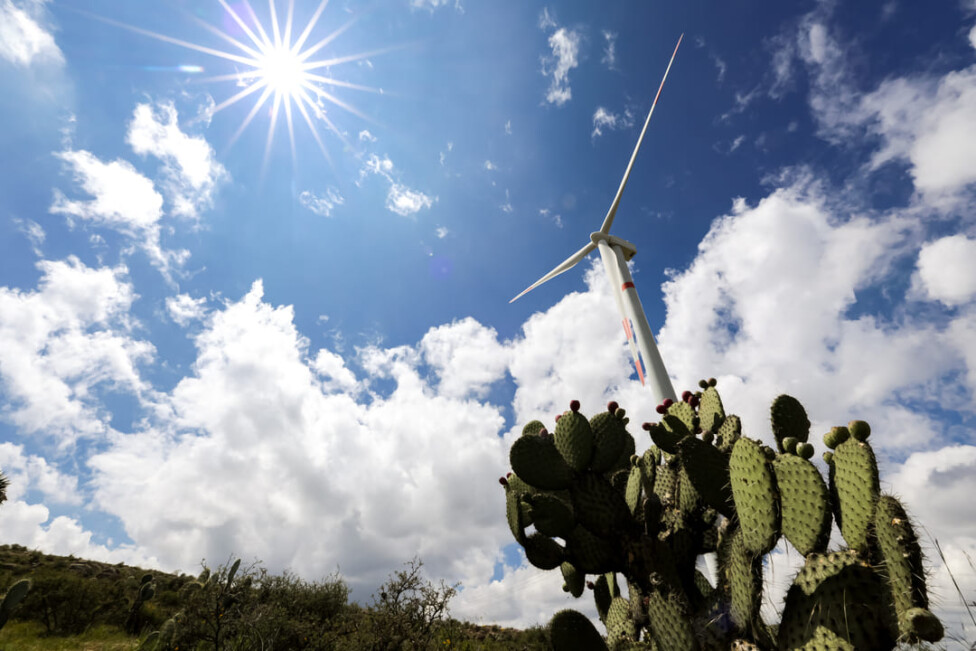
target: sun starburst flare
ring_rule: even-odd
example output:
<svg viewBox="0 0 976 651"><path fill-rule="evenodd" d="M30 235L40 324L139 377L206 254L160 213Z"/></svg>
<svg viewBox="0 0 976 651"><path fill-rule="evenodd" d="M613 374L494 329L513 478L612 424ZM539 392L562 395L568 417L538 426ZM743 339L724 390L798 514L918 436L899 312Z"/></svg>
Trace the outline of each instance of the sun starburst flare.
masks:
<svg viewBox="0 0 976 651"><path fill-rule="evenodd" d="M256 97L251 108L230 140L228 147L232 146L263 108L268 104L270 118L263 159L262 170L267 165L280 112L284 110L293 161L295 157L294 110L300 114L324 156L331 160L316 123L321 123L347 146L349 142L327 114L326 104L335 105L363 119L370 120L362 112L329 91L327 86L382 93L382 89L352 83L333 78L328 72L331 67L390 52L390 47L357 54L319 59L312 59L355 22L353 18L313 44L305 47L329 0L322 0L297 37L293 39L294 0L289 0L284 22L279 21L276 0L268 0L270 19L267 30L248 1L244 0L234 8L225 0L217 0L247 39L239 39L195 17L190 17L206 29L233 46L234 50L229 52L165 35L100 16L93 16L102 21L166 42L235 63L235 72L200 79L209 82L232 81L241 89L208 111L206 118L249 97Z"/></svg>

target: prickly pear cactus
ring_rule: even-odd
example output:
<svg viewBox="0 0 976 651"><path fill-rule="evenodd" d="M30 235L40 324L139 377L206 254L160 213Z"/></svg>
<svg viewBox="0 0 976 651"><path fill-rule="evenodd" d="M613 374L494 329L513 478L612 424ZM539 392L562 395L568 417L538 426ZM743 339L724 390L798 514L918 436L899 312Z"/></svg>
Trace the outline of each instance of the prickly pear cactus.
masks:
<svg viewBox="0 0 976 651"><path fill-rule="evenodd" d="M509 452L513 472L499 481L505 487L508 524L530 562L543 570L561 569L565 591L578 598L589 588L606 631L605 639L579 611L563 610L549 624L554 649L793 650L891 649L900 642L937 641L944 635L941 623L929 610L922 553L909 518L898 499L881 493L876 459L868 441L871 427L859 420L825 433L827 480L811 459L816 452L809 440L810 421L800 402L789 396L779 396L771 407L771 430L776 449L744 435L740 419L726 412L714 379L700 382L700 390L659 405L660 422L643 424L654 445L638 457L624 410L612 401L606 411L587 419L575 400L557 417L553 435L540 420L527 424ZM779 624L767 624L760 615L766 555L784 538L805 560L787 593ZM703 554L715 553L715 584L697 569ZM831 552L826 549L835 519L848 548Z"/></svg>

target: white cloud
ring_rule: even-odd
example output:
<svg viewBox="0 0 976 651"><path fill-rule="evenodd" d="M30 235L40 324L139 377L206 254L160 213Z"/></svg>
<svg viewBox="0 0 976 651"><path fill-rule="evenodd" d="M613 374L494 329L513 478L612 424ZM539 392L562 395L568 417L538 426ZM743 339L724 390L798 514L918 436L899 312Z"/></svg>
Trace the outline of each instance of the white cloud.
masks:
<svg viewBox="0 0 976 651"><path fill-rule="evenodd" d="M551 28L555 28L557 24L552 16L549 11L548 7L544 7L540 15L538 24L540 29L545 30Z"/></svg>
<svg viewBox="0 0 976 651"><path fill-rule="evenodd" d="M130 338L127 313L136 295L125 279L125 267L91 269L74 257L64 261L40 261L37 265L42 275L36 290L27 292L0 286L0 375L7 403L1 415L26 433L39 433L55 437L62 445L70 445L80 436L93 436L106 432L109 415L93 392L98 387L140 395L148 389L136 367L154 356L152 344Z"/></svg>
<svg viewBox="0 0 976 651"><path fill-rule="evenodd" d="M26 2L26 8L18 6L11 0L0 0L0 56L17 65L28 67L35 63L63 65L64 58L52 35L36 20L37 16L31 16L27 9L37 10L44 3Z"/></svg>
<svg viewBox="0 0 976 651"><path fill-rule="evenodd" d="M382 158L373 153L366 161L364 170L375 174L388 175L393 172L393 164L391 160L387 155Z"/></svg>
<svg viewBox="0 0 976 651"><path fill-rule="evenodd" d="M194 299L189 294L180 294L175 296L167 297L165 301L166 308L174 322L183 327L185 327L192 322L201 320L206 315L206 299L202 297Z"/></svg>
<svg viewBox="0 0 976 651"><path fill-rule="evenodd" d="M593 128L591 134L591 138L595 138L601 136L606 129L612 130L633 127L633 114L628 109L622 114L613 113L602 106L598 106L592 117Z"/></svg>
<svg viewBox="0 0 976 651"><path fill-rule="evenodd" d="M605 41L605 45L603 55L601 59L601 63L604 63L608 68L612 70L616 68L616 42L617 34L607 30L603 30L602 33Z"/></svg>
<svg viewBox="0 0 976 651"><path fill-rule="evenodd" d="M872 130L881 137L883 145L871 161L874 168L892 160L908 161L916 189L934 200L960 192L976 182L976 154L968 144L976 139L976 113L971 109L976 102L976 65L964 70L951 72L942 77L895 78L883 82L878 89L862 98L858 119L868 123Z"/></svg>
<svg viewBox="0 0 976 651"><path fill-rule="evenodd" d="M962 305L972 300L976 294L976 241L960 234L942 238L924 245L919 254L916 273L913 279L913 287L919 295L932 300L938 300L948 306Z"/></svg>
<svg viewBox="0 0 976 651"><path fill-rule="evenodd" d="M486 159L483 164L483 169L487 170L488 171L493 171L497 170L497 166L490 160Z"/></svg>
<svg viewBox="0 0 976 651"><path fill-rule="evenodd" d="M511 120L506 121L506 122L504 126L504 130L507 136L508 135L512 135L512 127Z"/></svg>
<svg viewBox="0 0 976 651"><path fill-rule="evenodd" d="M436 236L440 239L444 239L448 235L449 231L446 227L438 227L435 231Z"/></svg>
<svg viewBox="0 0 976 651"><path fill-rule="evenodd" d="M426 361L435 371L439 379L437 390L444 397L461 399L468 397L483 398L490 386L504 377L508 364L508 351L499 343L494 329L483 326L469 317L449 324L430 329L421 340L419 347Z"/></svg>
<svg viewBox="0 0 976 651"><path fill-rule="evenodd" d="M357 138L361 141L372 142L376 142L377 138L368 130L364 129L365 130L360 131Z"/></svg>
<svg viewBox="0 0 976 651"><path fill-rule="evenodd" d="M138 104L128 128L127 141L135 153L142 155L151 154L163 162L163 187L172 205L172 214L197 218L200 210L211 207L216 185L228 176L226 170L216 159L213 150L204 138L191 136L180 130L176 108L171 102L162 102L153 107L149 104Z"/></svg>
<svg viewBox="0 0 976 651"><path fill-rule="evenodd" d="M972 47L976 50L976 24L971 29L968 35L968 39Z"/></svg>
<svg viewBox="0 0 976 651"><path fill-rule="evenodd" d="M727 71L727 65L725 61L719 57L713 54L712 59L714 64L717 70L717 76L716 81L721 84L723 82L725 75Z"/></svg>
<svg viewBox="0 0 976 651"><path fill-rule="evenodd" d="M9 500L15 501L23 497L28 490L38 490L50 503L75 505L81 503L81 495L76 477L63 474L56 468L52 466L41 456L24 454L23 446L10 443L0 443L0 468L11 483L6 494Z"/></svg>
<svg viewBox="0 0 976 651"><path fill-rule="evenodd" d="M331 187L326 190L325 195L320 196L313 192L308 190L301 192L299 196L299 200L301 204L315 214L325 217L330 217L335 207L344 203L344 199L337 189Z"/></svg>
<svg viewBox="0 0 976 651"><path fill-rule="evenodd" d="M553 54L542 57L542 75L551 76L551 81L546 96L546 101L561 106L571 99L572 94L569 84L569 72L578 66L580 36L578 32L564 28L559 28L549 36L548 42ZM540 23L540 27L544 29L556 26L549 15L547 10L544 10L544 18Z"/></svg>
<svg viewBox="0 0 976 651"><path fill-rule="evenodd" d="M367 160L360 174L361 178L368 173L379 175L386 179L390 185L386 201L386 208L397 215L408 216L416 213L425 208L431 207L436 200L421 191L415 190L399 182L395 176L393 163L388 156L380 157L373 153ZM448 143L450 151L452 144Z"/></svg>
<svg viewBox="0 0 976 651"><path fill-rule="evenodd" d="M386 206L388 210L402 216L407 216L415 213L425 208L431 207L435 200L423 193L410 188L398 183L392 183L387 197Z"/></svg>
<svg viewBox="0 0 976 651"><path fill-rule="evenodd" d="M898 327L877 315L846 316L856 301L856 291L878 284L891 273L894 258L913 247L913 222L895 215L884 218L850 217L828 204L826 193L814 186L795 185L778 189L753 207L737 201L731 215L716 221L700 246L695 263L664 286L668 317L659 337L661 350L680 386L690 386L704 375L728 376L724 382L733 404L749 405L757 411L744 413L747 422L765 423L763 409L781 390L796 394L814 416L822 414L842 423L856 416L876 423L887 447L920 446L920 430L928 446L940 443L933 422L916 414L912 419L904 402L942 387L941 379L961 366L961 354L942 332L922 321L901 323Z"/></svg>
<svg viewBox="0 0 976 651"><path fill-rule="evenodd" d="M41 245L45 242L46 234L43 228L36 222L30 219L22 219L16 218L12 221L18 226L18 230L23 233L30 243L35 256L42 257Z"/></svg>
<svg viewBox="0 0 976 651"><path fill-rule="evenodd" d="M87 200L69 200L62 191L55 189L53 202L49 209L50 213L66 215L70 224L74 224L72 218L79 218L95 225L114 229L136 241L167 280L171 282L171 268L181 266L190 254L185 250L167 250L161 247L159 221L163 214L163 198L156 190L152 181L140 173L128 162L120 159L106 164L88 151L68 150L55 154L69 165L74 174L74 179L93 199Z"/></svg>
<svg viewBox="0 0 976 651"><path fill-rule="evenodd" d="M447 6L451 3L451 0L410 0L410 6L414 8L422 8L427 9L431 12L440 7ZM460 13L464 13L464 10L460 0L454 0L453 4L456 10Z"/></svg>
<svg viewBox="0 0 976 651"><path fill-rule="evenodd" d="M498 407L442 394L436 385L461 395L476 392L490 379L482 371L443 364L439 383L433 386L419 373L420 348L362 349L361 365L371 377L389 377L395 388L360 404L353 396L360 384L339 356L320 349L311 361L307 356L307 341L295 330L292 308L267 305L259 281L244 298L213 314L206 329L195 336L197 356L192 375L181 380L171 394L171 414L155 429L113 437L111 447L91 458L96 505L121 518L129 535L167 567L193 568L202 556L218 560L233 550L257 556L277 571L285 567L315 577L339 565L360 599L382 582L391 568L418 553L433 575L476 585L491 576L500 547L508 538L496 479L505 468L505 449L497 434L504 423ZM436 364L445 349L460 354L466 349L456 328L432 332L427 348ZM494 348L493 333L472 323L474 339ZM465 526L456 526L462 512Z"/></svg>
<svg viewBox="0 0 976 651"><path fill-rule="evenodd" d="M91 201L69 200L59 191L55 191L55 200L50 209L52 213L59 213L80 218L117 229L130 231L154 227L162 215L163 198L155 189L152 181L141 174L128 162L120 159L106 164L89 152L68 150L57 154L74 172L75 180L83 190L94 197Z"/></svg>
<svg viewBox="0 0 976 651"><path fill-rule="evenodd" d="M745 139L745 135L740 135L733 140L733 141L729 146L729 153L733 152L737 149L744 143Z"/></svg>

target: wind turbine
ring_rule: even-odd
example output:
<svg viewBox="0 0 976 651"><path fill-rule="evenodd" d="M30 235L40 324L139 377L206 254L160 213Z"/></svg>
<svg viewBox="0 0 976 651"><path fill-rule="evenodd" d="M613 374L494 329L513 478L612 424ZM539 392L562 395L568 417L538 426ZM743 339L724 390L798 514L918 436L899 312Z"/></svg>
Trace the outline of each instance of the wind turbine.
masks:
<svg viewBox="0 0 976 651"><path fill-rule="evenodd" d="M590 242L510 301L513 302L533 289L573 267L595 249L599 251L614 291L614 295L637 372L642 384L649 383L658 403L668 398L675 400L676 396L648 323L632 278L626 263L637 253L633 244L609 233L621 198L651 118L682 39L683 33L679 38L613 201L599 231L590 234Z"/></svg>

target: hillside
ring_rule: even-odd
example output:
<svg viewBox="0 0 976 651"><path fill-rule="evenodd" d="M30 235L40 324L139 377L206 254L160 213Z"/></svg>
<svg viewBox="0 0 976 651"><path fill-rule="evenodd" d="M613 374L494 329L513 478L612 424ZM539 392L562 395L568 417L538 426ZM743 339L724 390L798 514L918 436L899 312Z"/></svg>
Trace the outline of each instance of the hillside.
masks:
<svg viewBox="0 0 976 651"><path fill-rule="evenodd" d="M338 575L310 583L291 574L271 575L259 563L246 566L236 563L206 569L199 577L48 554L18 545L1 545L0 550L0 593L24 577L32 581L32 588L0 635L0 649L24 649L30 637L48 641L29 648L44 649L82 648L91 651L138 648L150 633L158 631L143 648L153 651L184 649L266 649L297 650L389 648L487 649L535 649L549 646L545 629L518 630L475 625L448 618L448 603L457 590L452 586L432 584L423 578L421 561L413 560L391 576L372 603L362 605L348 601L348 588Z"/></svg>

